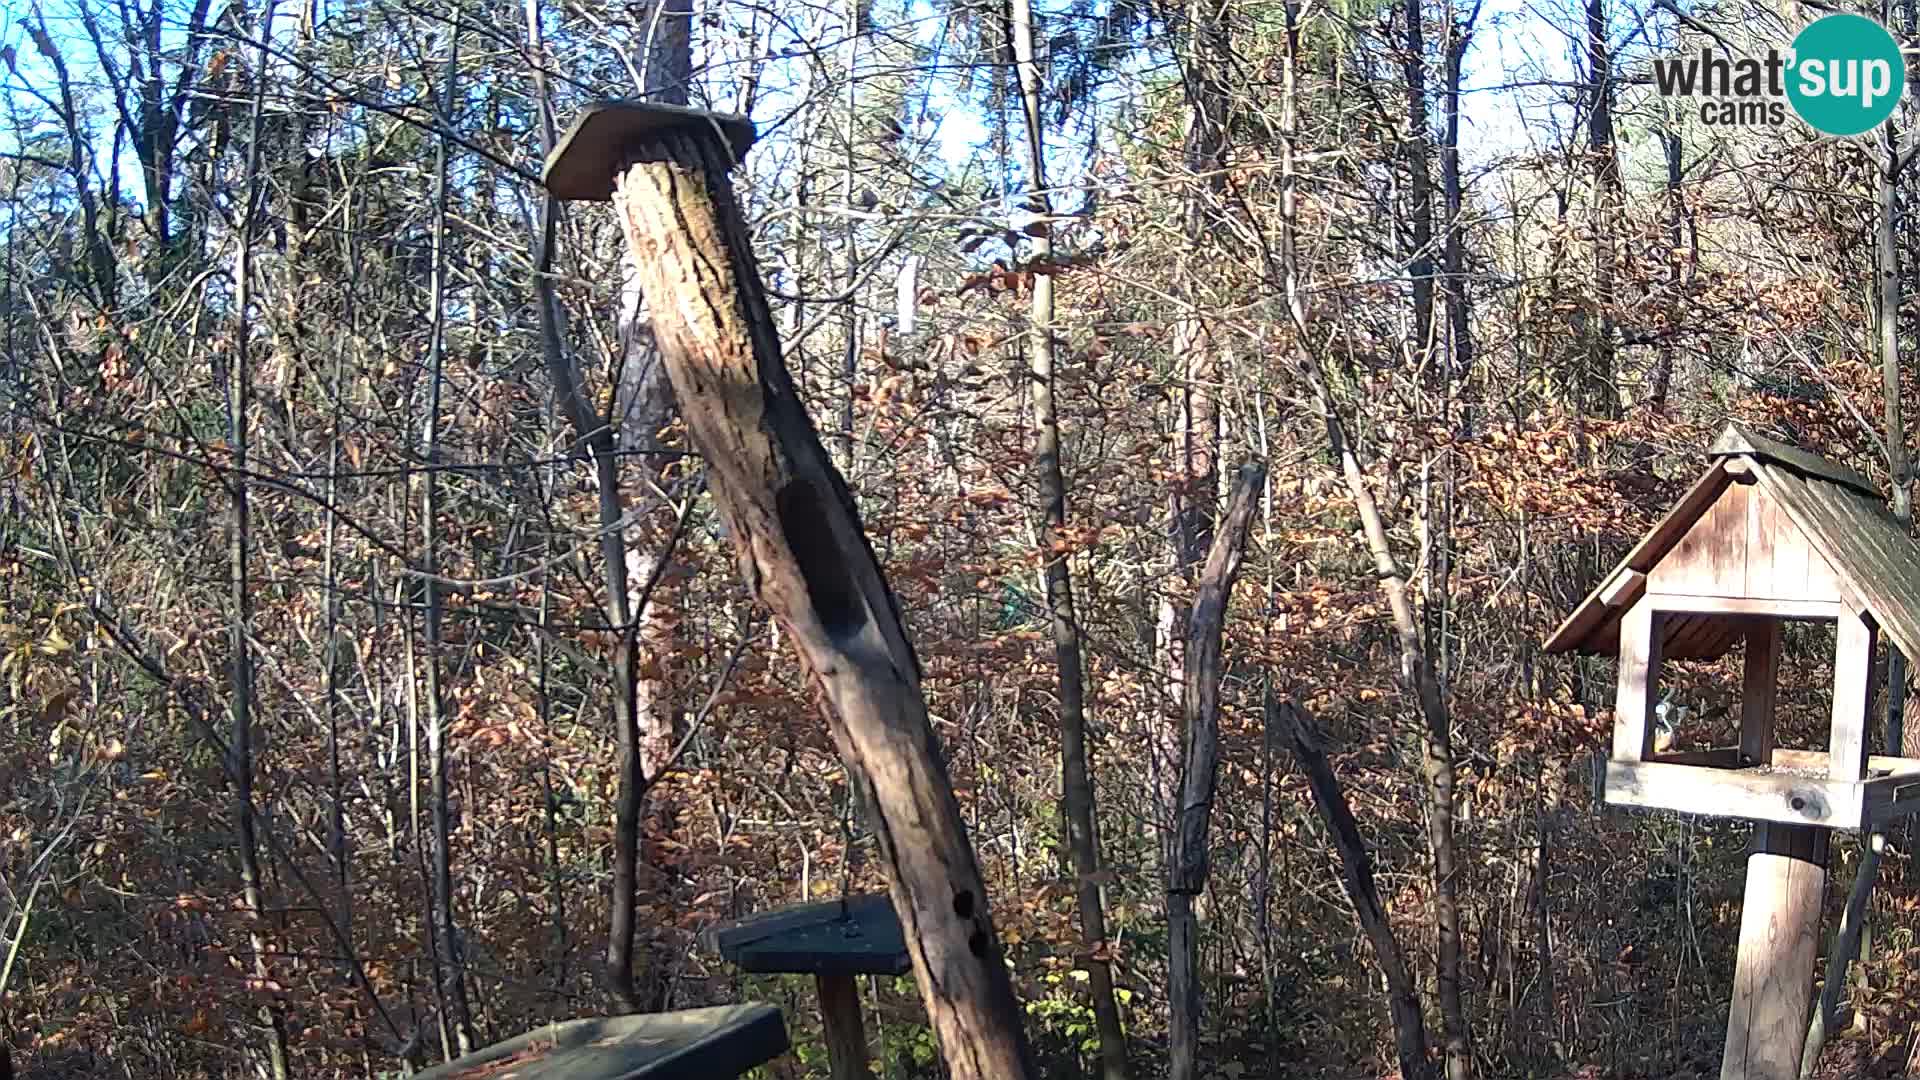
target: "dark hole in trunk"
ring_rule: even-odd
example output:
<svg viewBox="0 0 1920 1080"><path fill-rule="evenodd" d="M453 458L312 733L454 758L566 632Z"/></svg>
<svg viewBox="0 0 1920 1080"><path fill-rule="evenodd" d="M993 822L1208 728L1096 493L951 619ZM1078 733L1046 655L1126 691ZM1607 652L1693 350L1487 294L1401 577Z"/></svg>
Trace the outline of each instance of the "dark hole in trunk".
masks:
<svg viewBox="0 0 1920 1080"><path fill-rule="evenodd" d="M853 637L864 628L867 615L834 542L817 485L805 478L796 478L781 489L776 496L776 507L784 535L794 556L816 613L828 635L841 642Z"/></svg>

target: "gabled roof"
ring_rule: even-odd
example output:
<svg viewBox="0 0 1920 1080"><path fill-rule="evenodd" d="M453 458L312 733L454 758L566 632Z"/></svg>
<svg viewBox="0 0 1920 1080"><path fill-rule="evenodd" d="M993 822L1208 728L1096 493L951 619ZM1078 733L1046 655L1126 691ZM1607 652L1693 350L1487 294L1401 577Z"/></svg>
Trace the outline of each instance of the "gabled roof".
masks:
<svg viewBox="0 0 1920 1080"><path fill-rule="evenodd" d="M1625 608L1615 594L1627 571L1645 574L1664 558L1734 479L1735 471L1750 472L1819 554L1826 558L1843 585L1906 656L1920 658L1920 548L1892 515L1876 488L1858 473L1793 446L1766 439L1733 422L1709 450L1716 462L1667 514L1592 591L1544 644L1547 652L1576 651L1609 654L1617 651L1617 623Z"/></svg>

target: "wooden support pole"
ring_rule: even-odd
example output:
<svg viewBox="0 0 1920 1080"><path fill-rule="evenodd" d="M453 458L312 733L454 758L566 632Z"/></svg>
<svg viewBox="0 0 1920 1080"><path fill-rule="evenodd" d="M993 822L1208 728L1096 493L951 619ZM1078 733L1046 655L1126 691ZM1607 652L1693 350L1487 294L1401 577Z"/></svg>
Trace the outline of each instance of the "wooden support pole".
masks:
<svg viewBox="0 0 1920 1080"><path fill-rule="evenodd" d="M1797 1080L1808 1022L1826 876L1830 830L1819 827L1756 823L1749 858L1735 975L1721 1080Z"/></svg>
<svg viewBox="0 0 1920 1080"><path fill-rule="evenodd" d="M1651 712L1657 690L1661 658L1659 635L1660 620L1648 597L1643 595L1620 619L1617 691L1612 752L1613 761L1639 762L1651 754L1653 732Z"/></svg>
<svg viewBox="0 0 1920 1080"><path fill-rule="evenodd" d="M1870 702L1872 657L1876 634L1875 628L1853 612L1845 612L1838 618L1832 706L1829 776L1835 779L1858 782L1864 774L1868 740L1867 710Z"/></svg>
<svg viewBox="0 0 1920 1080"><path fill-rule="evenodd" d="M852 974L837 973L815 975L829 1057L831 1080L873 1080L868 1065L868 1052L856 981Z"/></svg>
<svg viewBox="0 0 1920 1080"><path fill-rule="evenodd" d="M619 103L588 110L550 156L545 171L550 191L603 198L599 176L611 162L613 198L649 309L657 345L750 593L768 606L798 655L852 782L864 789L918 986L954 1080L1026 1080L1036 1072L973 850L926 711L918 663L847 486L826 453L791 381L729 174L740 153L738 117Z"/></svg>
<svg viewBox="0 0 1920 1080"><path fill-rule="evenodd" d="M1740 720L1740 751L1743 764L1771 765L1775 744L1775 717L1778 675L1781 653L1781 625L1777 619L1756 619L1749 627L1746 638Z"/></svg>

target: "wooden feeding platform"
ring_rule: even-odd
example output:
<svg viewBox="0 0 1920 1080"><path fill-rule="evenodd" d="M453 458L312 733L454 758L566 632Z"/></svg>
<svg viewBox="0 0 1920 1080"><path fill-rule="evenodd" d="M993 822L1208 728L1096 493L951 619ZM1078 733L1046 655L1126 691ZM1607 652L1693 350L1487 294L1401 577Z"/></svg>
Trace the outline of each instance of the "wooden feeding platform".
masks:
<svg viewBox="0 0 1920 1080"><path fill-rule="evenodd" d="M1545 650L1618 656L1614 725L1603 793L1608 803L1755 820L1722 1080L1794 1080L1805 1036L1831 830L1879 830L1888 821L1920 812L1920 759L1870 754L1868 707L1873 695L1873 652L1881 633L1908 658L1920 659L1920 550L1870 482L1847 468L1731 424L1711 448L1712 466L1554 632ZM1665 659L1720 658L1741 642L1745 646L1737 746L1656 752L1652 712ZM1784 621L1827 621L1836 627L1831 723L1826 751L1789 749L1775 743L1775 713Z"/></svg>
<svg viewBox="0 0 1920 1080"><path fill-rule="evenodd" d="M1654 755L1639 762L1609 761L1606 773L1605 796L1608 803L1702 814L1856 830L1871 827L1873 823L1920 811L1920 760L1872 755L1858 781L1833 779L1829 753L1775 748L1770 763L1755 762L1736 746L1703 750ZM1708 782L1701 782L1701 770L1714 770Z"/></svg>
<svg viewBox="0 0 1920 1080"><path fill-rule="evenodd" d="M833 1080L862 1080L871 1076L855 977L864 974L899 976L911 970L911 962L901 925L891 902L885 894L864 894L839 900L776 909L703 933L702 942L742 971L763 974L812 974L815 980L829 1051Z"/></svg>
<svg viewBox="0 0 1920 1080"><path fill-rule="evenodd" d="M417 1074L417 1080L678 1080L696 1078L736 1078L784 1053L790 1044L780 1010L764 1004L742 1004L643 1015L581 1019L545 1026Z"/></svg>

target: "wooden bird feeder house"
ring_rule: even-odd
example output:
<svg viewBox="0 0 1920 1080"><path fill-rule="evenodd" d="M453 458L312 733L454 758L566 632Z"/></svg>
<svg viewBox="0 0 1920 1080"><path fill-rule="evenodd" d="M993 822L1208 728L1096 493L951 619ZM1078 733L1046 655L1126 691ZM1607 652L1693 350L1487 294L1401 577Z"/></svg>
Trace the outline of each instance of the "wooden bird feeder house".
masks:
<svg viewBox="0 0 1920 1080"><path fill-rule="evenodd" d="M765 974L813 974L823 1020L833 1080L867 1080L871 1075L855 977L864 974L899 976L911 971L910 956L897 914L885 894L865 894L833 901L773 909L703 934L706 945L742 971Z"/></svg>
<svg viewBox="0 0 1920 1080"><path fill-rule="evenodd" d="M1920 658L1920 550L1887 510L1883 499L1865 478L1834 463L1731 425L1710 450L1715 464L1560 626L1544 646L1546 650L1619 656L1612 748L1604 782L1608 803L1826 828L1859 829L1920 810L1920 760L1867 754L1872 649L1882 631L1908 656ZM1718 658L1743 640L1746 644L1738 746L1654 753L1652 716L1662 660ZM1774 709L1782 623L1793 619L1837 623L1830 737L1825 750L1788 750L1774 744Z"/></svg>
<svg viewBox="0 0 1920 1080"><path fill-rule="evenodd" d="M1831 829L1877 830L1888 820L1920 811L1920 760L1869 754L1868 718L1876 637L1883 632L1905 656L1920 658L1920 551L1870 482L1847 468L1732 424L1711 447L1712 466L1548 639L1545 650L1619 657L1612 743L1603 790L1607 803L1755 820L1723 1080L1785 1080L1797 1075L1807 1022ZM1663 660L1717 658L1745 642L1737 746L1656 751L1652 713ZM1831 724L1826 749L1792 750L1775 744L1775 709L1783 623L1794 620L1836 624Z"/></svg>

